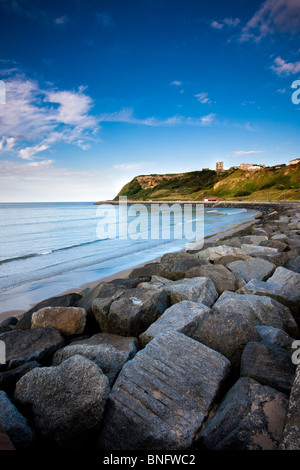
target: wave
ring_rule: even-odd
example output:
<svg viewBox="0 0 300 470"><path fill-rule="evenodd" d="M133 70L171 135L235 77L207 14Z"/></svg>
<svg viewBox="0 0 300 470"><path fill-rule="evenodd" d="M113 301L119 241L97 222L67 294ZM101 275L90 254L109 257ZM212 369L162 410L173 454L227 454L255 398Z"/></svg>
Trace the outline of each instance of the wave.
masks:
<svg viewBox="0 0 300 470"><path fill-rule="evenodd" d="M32 253L20 256L9 258L2 260L0 260L0 265L11 262L23 260L39 256L43 256L57 252L62 251L63 251L82 246L89 245L94 243L104 241L100 239L98 239L90 241L81 243L60 248L55 249L41 252Z"/></svg>
<svg viewBox="0 0 300 470"><path fill-rule="evenodd" d="M225 212L226 215L234 215L240 213L247 212L247 209L239 209L241 210L236 210L233 212Z"/></svg>

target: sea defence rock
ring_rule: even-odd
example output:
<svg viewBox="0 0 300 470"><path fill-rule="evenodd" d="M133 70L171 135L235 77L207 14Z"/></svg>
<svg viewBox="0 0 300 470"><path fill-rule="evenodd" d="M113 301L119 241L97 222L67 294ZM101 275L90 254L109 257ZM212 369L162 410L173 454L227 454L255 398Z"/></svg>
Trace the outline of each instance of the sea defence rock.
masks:
<svg viewBox="0 0 300 470"><path fill-rule="evenodd" d="M195 278L188 279L186 278L182 280L176 281L171 284L164 287L164 291L170 296L171 305L184 300L188 300L194 302L199 302L204 304L209 307L213 305L215 301L218 297L218 294L213 282L211 279L204 277L193 277Z"/></svg>
<svg viewBox="0 0 300 470"><path fill-rule="evenodd" d="M32 410L34 425L41 437L46 438L56 446L68 450L80 449L85 443L90 432L95 432L101 424L105 404L110 390L108 380L101 370L95 363L80 355L76 355L63 362L57 367L37 368L29 372L20 379L16 386L14 397L16 403L25 410Z"/></svg>
<svg viewBox="0 0 300 470"><path fill-rule="evenodd" d="M93 301L92 308L93 312L102 332L126 336L132 336L137 337L144 331L170 306L169 295L164 289L154 289L148 290L139 288L130 289L120 294L116 299L110 300L108 299L104 301L101 297Z"/></svg>
<svg viewBox="0 0 300 470"><path fill-rule="evenodd" d="M128 352L119 350L112 345L108 345L74 344L65 347L55 353L53 359L52 365L56 366L60 364L64 361L78 354L89 359L100 367L103 372L108 378L110 386L112 386L118 374L126 362L131 358Z"/></svg>
<svg viewBox="0 0 300 470"><path fill-rule="evenodd" d="M264 246L274 248L278 250L278 252L283 252L289 249L287 244L284 243L278 240L265 240L267 241L262 241L258 244L261 246Z"/></svg>
<svg viewBox="0 0 300 470"><path fill-rule="evenodd" d="M289 406L285 426L279 447L280 450L300 450L300 443L299 439L300 431L300 412L299 408L300 392L300 366L298 365L296 370L296 374L294 382L292 388L289 400Z"/></svg>
<svg viewBox="0 0 300 470"><path fill-rule="evenodd" d="M0 366L2 370L10 369L21 365L30 361L36 361L43 365L47 365L51 363L54 353L65 344L65 340L58 330L51 327L47 327L45 328L36 328L28 330L15 330L10 332L4 333L0 335L0 340L4 341L6 348L6 365Z"/></svg>
<svg viewBox="0 0 300 470"><path fill-rule="evenodd" d="M169 331L177 331L191 337L198 327L204 315L210 312L210 309L203 304L189 301L183 301L178 303L177 303L170 307L153 323L150 326L147 330L140 335L139 339L142 346L144 346L155 337L162 333L165 333Z"/></svg>
<svg viewBox="0 0 300 470"><path fill-rule="evenodd" d="M242 244L241 249L247 254L252 256L254 253L265 254L274 254L278 253L278 249L276 248L269 247L257 245L247 244Z"/></svg>
<svg viewBox="0 0 300 470"><path fill-rule="evenodd" d="M17 367L0 373L0 390L5 391L9 396L13 395L15 389L15 385L18 380L24 375L28 372L36 367L40 367L42 365L36 361L30 361L24 363Z"/></svg>
<svg viewBox="0 0 300 470"><path fill-rule="evenodd" d="M227 268L231 271L236 275L241 277L247 282L251 280L251 279L264 280L271 276L273 272L274 272L276 268L275 264L269 262L263 259L251 258L243 261L241 260L237 261L227 264Z"/></svg>
<svg viewBox="0 0 300 470"><path fill-rule="evenodd" d="M226 256L234 256L245 255L245 251L237 247L235 247L224 245L218 245L220 246L209 247L205 249L198 252L198 256L199 258L203 258L209 261L215 262L216 259Z"/></svg>
<svg viewBox="0 0 300 470"><path fill-rule="evenodd" d="M27 420L17 409L13 404L4 391L0 391L0 425L5 432L6 432L14 446L17 450L21 450L28 449L33 443L35 438L35 434L30 427Z"/></svg>
<svg viewBox="0 0 300 470"><path fill-rule="evenodd" d="M290 394L294 379L296 368L291 359L291 354L284 349L277 345L264 342L249 342L244 349L241 360L241 376L249 377L252 378L263 385L268 385L286 394Z"/></svg>
<svg viewBox="0 0 300 470"><path fill-rule="evenodd" d="M291 259L286 263L285 268L295 272L298 273L300 273L300 256L296 256L295 258Z"/></svg>
<svg viewBox="0 0 300 470"><path fill-rule="evenodd" d="M168 332L160 335L155 338L129 362L124 366L114 385L109 398L105 422L99 440L99 448L106 450L179 450L188 448L192 444L195 434L210 410L222 384L228 374L230 367L229 361L220 354L178 332Z"/></svg>
<svg viewBox="0 0 300 470"><path fill-rule="evenodd" d="M140 345L138 339L134 337L126 337L112 334L104 333L98 333L88 338L73 340L70 345L80 344L94 345L113 346L116 350L127 353L128 359L132 359L138 350Z"/></svg>
<svg viewBox="0 0 300 470"><path fill-rule="evenodd" d="M239 292L247 294L249 293L264 296L268 296L289 307L298 319L299 318L300 308L300 275L283 267L278 267L270 278L266 282L258 281L253 279L241 288Z"/></svg>
<svg viewBox="0 0 300 470"><path fill-rule="evenodd" d="M193 338L213 349L219 352L229 359L235 372L239 372L241 357L244 348L249 341L259 341L260 336L254 326L261 325L270 325L288 332L288 333L298 331L297 326L288 308L270 298L251 295L241 295L231 292L225 291L214 305L211 314L205 315L196 331L193 334Z"/></svg>
<svg viewBox="0 0 300 470"><path fill-rule="evenodd" d="M200 433L197 446L201 449L214 450L276 450L278 448L285 422L288 406L288 397L284 394L268 386L263 386L251 378L241 377L228 392L214 415L207 423L204 429Z"/></svg>
<svg viewBox="0 0 300 470"><path fill-rule="evenodd" d="M85 309L88 316L91 312L92 302L97 298L100 297L108 298L117 295L117 292L124 292L125 290L137 287L138 283L144 281L148 281L151 279L148 277L144 277L146 278L114 279L108 282L101 282L93 288L86 293L74 306L79 307Z"/></svg>
<svg viewBox="0 0 300 470"><path fill-rule="evenodd" d="M68 307L72 306L82 298L82 295L77 293L70 293L59 296L49 298L42 301L37 304L32 308L21 316L16 326L17 329L31 329L31 322L32 314L36 311L48 306L55 307Z"/></svg>
<svg viewBox="0 0 300 470"><path fill-rule="evenodd" d="M235 291L238 287L238 283L236 278L232 272L224 266L220 265L206 264L199 267L194 267L185 272L186 278L201 277L206 277L212 280L219 295L223 293L226 290Z"/></svg>
<svg viewBox="0 0 300 470"><path fill-rule="evenodd" d="M85 327L86 321L86 312L84 309L76 307L45 307L33 313L31 323L31 328L40 327L51 327L55 328L60 331L62 335L67 336L79 334L83 333Z"/></svg>
<svg viewBox="0 0 300 470"><path fill-rule="evenodd" d="M281 329L268 326L262 325L255 327L260 336L261 340L269 343L274 344L283 348L290 352L291 352L294 339Z"/></svg>

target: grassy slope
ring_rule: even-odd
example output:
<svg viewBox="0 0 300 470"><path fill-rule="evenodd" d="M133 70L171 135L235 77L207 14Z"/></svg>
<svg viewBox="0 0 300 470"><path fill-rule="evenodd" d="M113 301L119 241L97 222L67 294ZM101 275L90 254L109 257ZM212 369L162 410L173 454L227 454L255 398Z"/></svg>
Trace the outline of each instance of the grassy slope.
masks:
<svg viewBox="0 0 300 470"><path fill-rule="evenodd" d="M182 175L172 175L172 178L163 178L152 188L143 188L143 179L139 176L139 183L136 178L124 186L115 199L117 200L119 196L126 196L131 200L202 200L204 196L218 196L221 200L252 201L263 201L300 200L300 164L278 168L270 167L254 172L239 170L229 170L222 173L217 173L211 170L186 173Z"/></svg>

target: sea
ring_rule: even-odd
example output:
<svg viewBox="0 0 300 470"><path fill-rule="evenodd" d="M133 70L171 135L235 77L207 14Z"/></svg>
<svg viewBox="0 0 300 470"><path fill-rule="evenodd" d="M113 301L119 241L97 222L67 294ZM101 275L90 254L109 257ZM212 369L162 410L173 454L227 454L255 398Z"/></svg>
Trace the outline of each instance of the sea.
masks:
<svg viewBox="0 0 300 470"><path fill-rule="evenodd" d="M185 223L173 215L164 218L165 232L154 230L150 223L150 206L146 215L144 208L133 205L123 208L131 215L126 220L117 213L118 207L110 205L99 206L91 202L57 203L0 203L0 315L9 312L24 312L37 303L47 298L80 288L85 285L94 282L156 259L164 254L185 249L192 238L182 230L180 238L176 230ZM192 220L187 221L194 226L194 232L202 230L204 238L210 237L233 229L252 220L258 211L235 208L205 208L197 209L192 205ZM161 206L160 218L165 210L168 216L168 207ZM126 229L131 223L131 230Z"/></svg>

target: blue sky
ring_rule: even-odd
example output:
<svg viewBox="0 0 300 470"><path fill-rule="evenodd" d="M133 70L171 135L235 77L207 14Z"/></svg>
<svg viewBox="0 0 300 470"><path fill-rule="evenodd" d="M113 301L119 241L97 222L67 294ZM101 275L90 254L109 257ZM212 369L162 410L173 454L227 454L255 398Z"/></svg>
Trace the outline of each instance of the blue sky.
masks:
<svg viewBox="0 0 300 470"><path fill-rule="evenodd" d="M226 168L244 163L280 164L300 156L300 106L292 102L293 82L300 79L300 0L213 0L209 2L200 0L64 0L0 0L0 79L5 83L6 103L0 105L0 202L35 201L94 201L113 198L124 184L139 174L170 173L215 168L216 161L223 161Z"/></svg>

